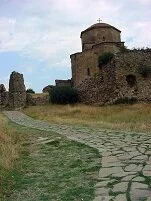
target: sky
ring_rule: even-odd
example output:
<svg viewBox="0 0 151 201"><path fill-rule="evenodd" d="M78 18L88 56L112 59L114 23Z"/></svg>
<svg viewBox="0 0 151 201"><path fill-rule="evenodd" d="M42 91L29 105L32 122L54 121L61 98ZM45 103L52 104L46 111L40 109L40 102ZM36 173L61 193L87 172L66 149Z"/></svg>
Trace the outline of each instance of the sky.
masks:
<svg viewBox="0 0 151 201"><path fill-rule="evenodd" d="M81 46L80 33L90 26L96 23L98 18L102 18L102 22L110 24L114 26L122 31L121 36L122 41L125 41L125 45L129 48L137 47L151 47L151 0L0 0L0 84L4 84L8 89L9 77L12 71L23 73L25 82L26 88L31 88L40 93L44 87L50 84L55 85L55 79L71 79L71 72L70 55L81 50Z"/></svg>

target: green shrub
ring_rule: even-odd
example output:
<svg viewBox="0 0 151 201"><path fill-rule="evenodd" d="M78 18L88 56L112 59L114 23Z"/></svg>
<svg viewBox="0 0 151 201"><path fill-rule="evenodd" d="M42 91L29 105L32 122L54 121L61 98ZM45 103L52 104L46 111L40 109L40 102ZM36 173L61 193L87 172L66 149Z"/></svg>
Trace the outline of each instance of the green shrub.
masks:
<svg viewBox="0 0 151 201"><path fill-rule="evenodd" d="M111 61L114 55L114 54L110 52L106 52L104 53L98 57L98 64L99 68L103 65L105 65Z"/></svg>
<svg viewBox="0 0 151 201"><path fill-rule="evenodd" d="M151 76L151 66L141 65L143 66L140 66L138 70L139 74L141 74L142 78L143 76L144 78L149 76L150 74Z"/></svg>
<svg viewBox="0 0 151 201"><path fill-rule="evenodd" d="M35 91L32 89L30 88L26 90L26 93L31 93L35 94Z"/></svg>
<svg viewBox="0 0 151 201"><path fill-rule="evenodd" d="M76 103L78 100L78 94L76 90L74 88L66 86L56 86L52 88L50 94L49 92L50 96L50 101L53 103L59 104L63 104Z"/></svg>
<svg viewBox="0 0 151 201"><path fill-rule="evenodd" d="M133 104L137 102L137 98L133 97L132 98L124 97L125 98L121 98L117 100L116 100L115 104Z"/></svg>

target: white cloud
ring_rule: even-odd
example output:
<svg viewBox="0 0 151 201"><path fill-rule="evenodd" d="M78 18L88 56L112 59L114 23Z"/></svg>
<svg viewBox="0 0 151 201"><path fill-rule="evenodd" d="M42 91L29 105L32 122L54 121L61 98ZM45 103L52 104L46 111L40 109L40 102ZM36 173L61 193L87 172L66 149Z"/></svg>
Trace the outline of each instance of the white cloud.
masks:
<svg viewBox="0 0 151 201"><path fill-rule="evenodd" d="M119 0L115 1L111 0L108 1L104 0L47 0L44 1L40 0L26 0L23 2L16 0L14 4L16 7L16 14L10 17L4 16L0 17L0 52L15 51L19 51L23 57L32 58L41 62L41 61L48 60L52 66L57 65L60 63L68 64L70 54L81 50L80 37L80 32L92 24L96 22L97 18L100 17L106 22L114 25L122 30L123 41L125 39L128 43L127 45L131 47L136 46L151 46L151 40L149 35L151 27L151 22L145 19L150 19L151 16L150 11L139 6L142 5L146 6L150 5L150 0L123 0L122 2ZM129 40L130 38L134 40ZM12 2L11 6L13 6Z"/></svg>
<svg viewBox="0 0 151 201"><path fill-rule="evenodd" d="M145 5L148 4L146 5L151 5L151 1L149 0L133 0L137 3L140 3L144 5Z"/></svg>

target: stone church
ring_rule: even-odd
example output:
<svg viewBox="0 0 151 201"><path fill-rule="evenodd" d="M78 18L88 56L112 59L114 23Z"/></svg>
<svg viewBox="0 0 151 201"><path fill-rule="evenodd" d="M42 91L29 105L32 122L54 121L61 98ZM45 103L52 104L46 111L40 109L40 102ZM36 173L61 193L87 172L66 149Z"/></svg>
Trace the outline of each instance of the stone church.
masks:
<svg viewBox="0 0 151 201"><path fill-rule="evenodd" d="M99 72L98 63L98 56L102 54L104 52L111 52L116 53L120 51L121 47L123 47L125 42L121 42L121 31L113 26L110 25L105 23L98 23L91 26L85 30L81 32L82 52L75 53L70 56L71 60L72 76L74 86L77 86L84 80L89 76L92 76Z"/></svg>
<svg viewBox="0 0 151 201"><path fill-rule="evenodd" d="M130 50L125 48L124 44L121 40L121 31L115 27L111 25L104 23L98 23L91 26L85 30L81 32L82 52L75 53L70 56L71 60L72 79L71 80L72 86L76 88L78 91L80 101L84 103L91 104L101 105L118 103L128 101L151 102L151 49L148 48L144 49L136 49ZM98 60L99 56L106 52L114 53L113 59L107 64L99 67ZM70 85L70 80L56 80L56 85Z"/></svg>

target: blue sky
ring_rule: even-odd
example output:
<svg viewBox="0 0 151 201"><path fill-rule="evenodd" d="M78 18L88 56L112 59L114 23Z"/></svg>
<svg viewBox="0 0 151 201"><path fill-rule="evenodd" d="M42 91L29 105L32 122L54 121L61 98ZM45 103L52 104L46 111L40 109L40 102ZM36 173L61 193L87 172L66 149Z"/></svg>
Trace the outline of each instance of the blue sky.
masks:
<svg viewBox="0 0 151 201"><path fill-rule="evenodd" d="M108 23L116 27L122 31L122 39L129 48L136 47L151 47L151 39L150 35L151 31L151 0L0 0L0 84L4 83L8 89L8 82L10 73L14 70L24 74L26 88L32 88L37 92L41 92L44 87L49 84L54 84L54 79L67 79L71 78L70 55L81 50L80 32L95 23L99 17L106 23Z"/></svg>

